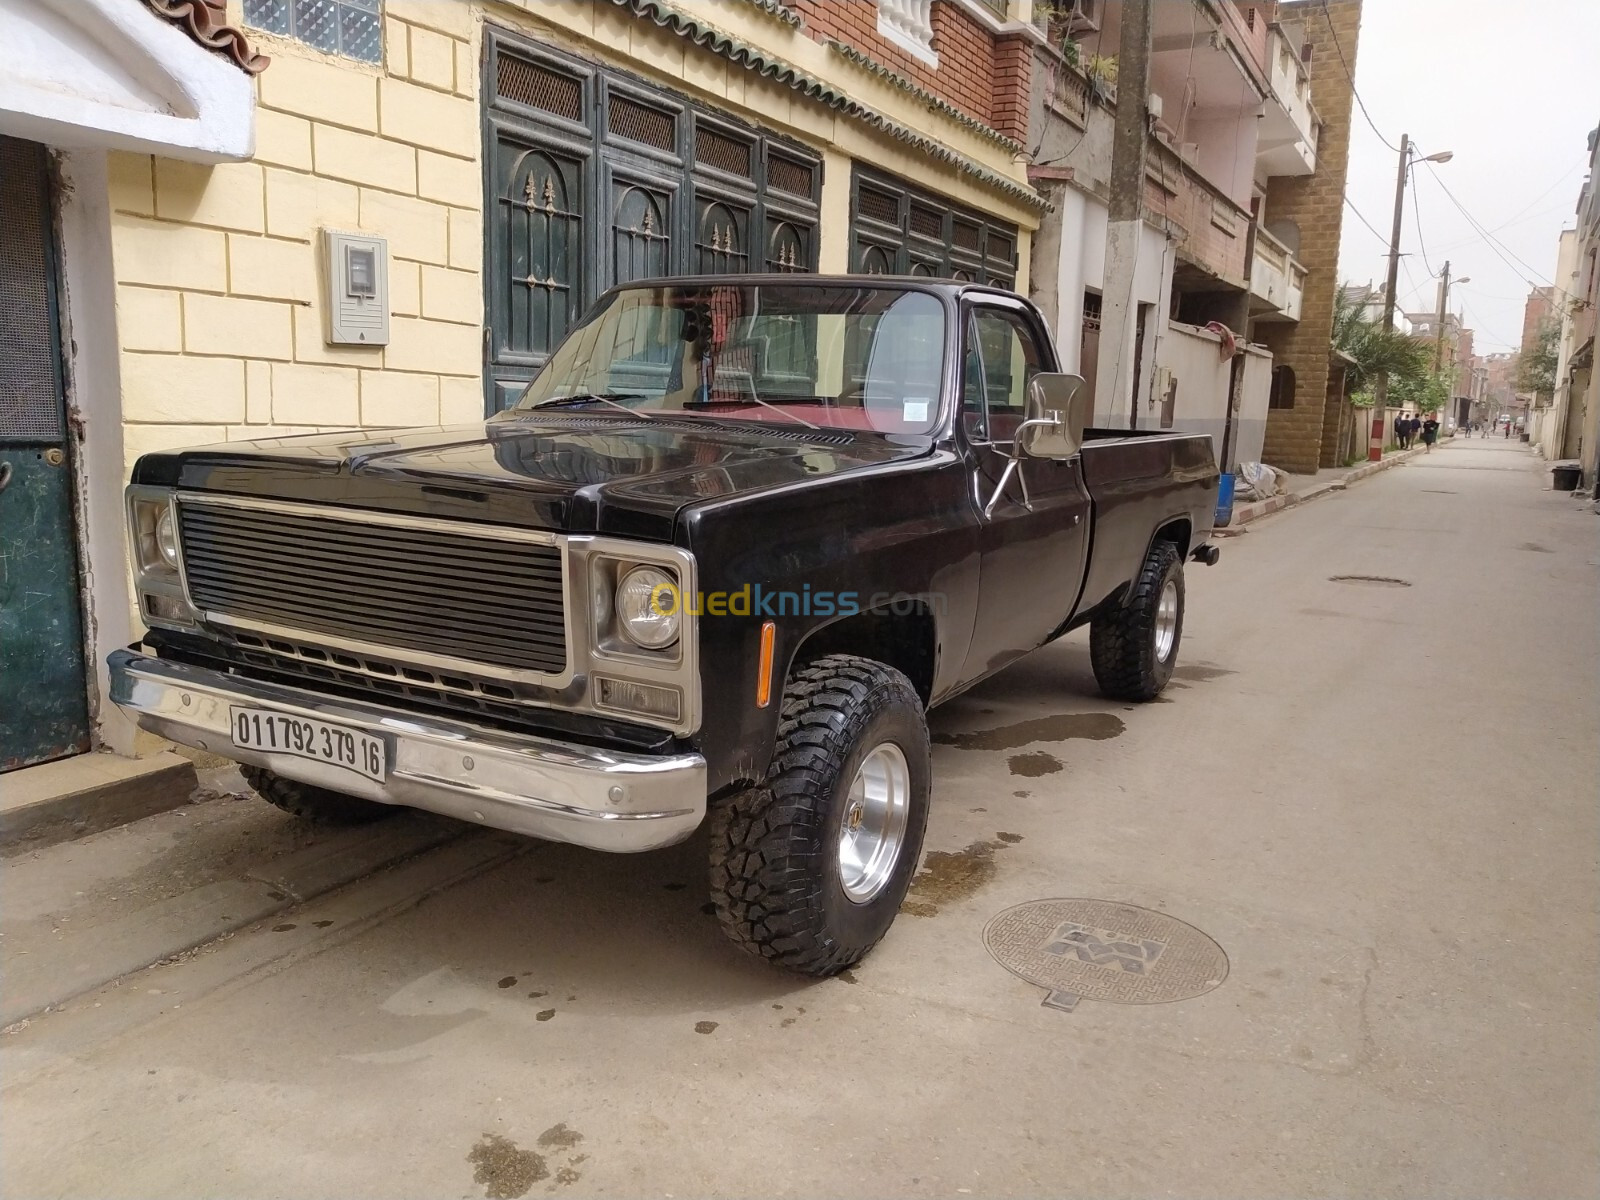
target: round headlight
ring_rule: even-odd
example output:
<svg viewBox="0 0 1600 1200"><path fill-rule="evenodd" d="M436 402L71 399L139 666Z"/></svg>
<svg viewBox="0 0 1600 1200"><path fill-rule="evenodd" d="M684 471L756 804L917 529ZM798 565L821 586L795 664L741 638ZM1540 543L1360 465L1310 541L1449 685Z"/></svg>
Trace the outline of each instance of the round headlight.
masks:
<svg viewBox="0 0 1600 1200"><path fill-rule="evenodd" d="M643 648L654 650L664 649L676 641L680 632L682 600L673 577L663 570L648 566L638 566L627 572L618 585L615 602L616 612L621 628L628 638Z"/></svg>
<svg viewBox="0 0 1600 1200"><path fill-rule="evenodd" d="M154 540L160 556L170 567L177 569L179 565L179 551L172 511L170 507L163 510L157 521L154 532Z"/></svg>

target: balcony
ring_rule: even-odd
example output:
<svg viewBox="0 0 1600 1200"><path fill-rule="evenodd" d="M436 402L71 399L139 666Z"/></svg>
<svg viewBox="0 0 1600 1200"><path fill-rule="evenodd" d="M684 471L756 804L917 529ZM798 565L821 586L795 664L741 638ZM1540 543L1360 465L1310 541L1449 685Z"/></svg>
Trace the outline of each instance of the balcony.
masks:
<svg viewBox="0 0 1600 1200"><path fill-rule="evenodd" d="M886 39L920 61L937 69L939 60L933 45L932 0L877 0L877 30Z"/></svg>
<svg viewBox="0 0 1600 1200"><path fill-rule="evenodd" d="M1246 239L1251 215L1203 176L1197 167L1160 140L1148 142L1144 202L1147 217L1160 223L1161 219L1175 239L1178 262L1177 276L1186 279L1193 290L1216 290L1215 285L1242 290L1247 286Z"/></svg>
<svg viewBox="0 0 1600 1200"><path fill-rule="evenodd" d="M1291 35L1299 32L1299 26L1275 26L1271 28L1268 46L1268 75L1272 96L1266 105L1258 136L1257 160L1267 176L1306 176L1315 171L1321 122L1312 103L1309 76L1301 59L1300 46L1304 41Z"/></svg>
<svg viewBox="0 0 1600 1200"><path fill-rule="evenodd" d="M1286 245L1262 228L1258 227L1250 276L1251 314L1264 321L1300 321L1306 271Z"/></svg>

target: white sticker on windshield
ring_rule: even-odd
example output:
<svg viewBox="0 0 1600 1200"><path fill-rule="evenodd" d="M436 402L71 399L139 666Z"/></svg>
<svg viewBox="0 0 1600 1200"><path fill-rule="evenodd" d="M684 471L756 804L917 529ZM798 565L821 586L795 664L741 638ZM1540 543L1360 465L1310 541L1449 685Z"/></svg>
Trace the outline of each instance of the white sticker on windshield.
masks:
<svg viewBox="0 0 1600 1200"><path fill-rule="evenodd" d="M929 399L904 399L903 404L903 412L902 419L907 422L924 422L928 419Z"/></svg>

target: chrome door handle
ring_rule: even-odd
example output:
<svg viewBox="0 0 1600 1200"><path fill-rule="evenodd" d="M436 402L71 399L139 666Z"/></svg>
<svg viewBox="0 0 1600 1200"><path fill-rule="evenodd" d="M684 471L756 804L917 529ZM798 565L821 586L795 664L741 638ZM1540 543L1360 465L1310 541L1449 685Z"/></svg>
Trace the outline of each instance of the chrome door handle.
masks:
<svg viewBox="0 0 1600 1200"><path fill-rule="evenodd" d="M14 471L13 464L9 462L0 463L0 492L4 491L11 481Z"/></svg>

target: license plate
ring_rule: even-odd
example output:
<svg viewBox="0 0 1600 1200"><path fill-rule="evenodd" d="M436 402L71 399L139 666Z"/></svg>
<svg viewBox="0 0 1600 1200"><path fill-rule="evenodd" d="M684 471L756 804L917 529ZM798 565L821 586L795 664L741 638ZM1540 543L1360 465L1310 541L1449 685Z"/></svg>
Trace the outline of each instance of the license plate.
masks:
<svg viewBox="0 0 1600 1200"><path fill-rule="evenodd" d="M237 748L288 754L348 769L375 781L383 781L386 770L386 745L381 739L366 733L315 719L298 717L255 708L231 707L232 741Z"/></svg>

